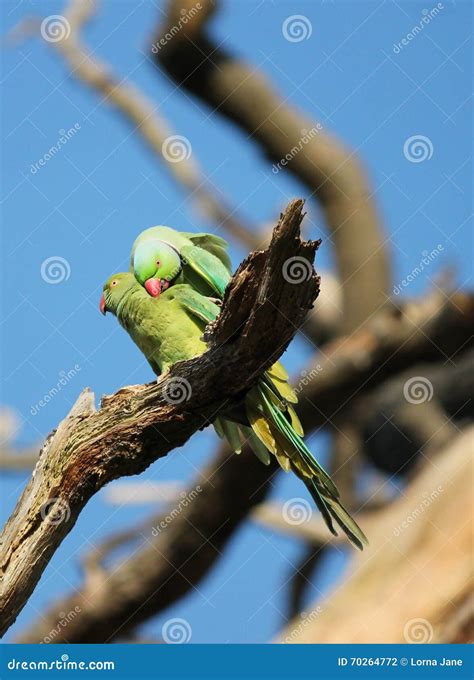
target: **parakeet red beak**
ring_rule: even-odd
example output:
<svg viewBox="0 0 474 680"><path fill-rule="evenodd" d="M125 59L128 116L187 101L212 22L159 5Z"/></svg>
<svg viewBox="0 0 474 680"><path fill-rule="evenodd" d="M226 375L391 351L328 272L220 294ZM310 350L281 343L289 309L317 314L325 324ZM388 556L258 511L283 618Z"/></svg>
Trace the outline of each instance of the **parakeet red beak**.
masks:
<svg viewBox="0 0 474 680"><path fill-rule="evenodd" d="M106 314L106 307L105 298L103 294L102 294L99 305L100 312L104 315Z"/></svg>
<svg viewBox="0 0 474 680"><path fill-rule="evenodd" d="M160 280L155 278L150 278L145 282L144 286L151 297L158 298L161 293L169 287L169 282L164 280Z"/></svg>

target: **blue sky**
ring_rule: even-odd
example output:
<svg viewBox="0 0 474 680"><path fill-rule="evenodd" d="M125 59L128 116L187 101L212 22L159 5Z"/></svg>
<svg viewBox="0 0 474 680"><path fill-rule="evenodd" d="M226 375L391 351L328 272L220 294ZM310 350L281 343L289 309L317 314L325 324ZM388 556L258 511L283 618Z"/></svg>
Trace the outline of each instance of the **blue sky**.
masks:
<svg viewBox="0 0 474 680"><path fill-rule="evenodd" d="M110 106L71 77L56 51L36 35L23 42L2 48L2 189L3 291L2 402L17 411L21 425L16 436L19 445L41 441L68 411L81 389L88 384L99 397L126 384L151 380L150 368L112 317L102 318L97 309L102 284L112 272L125 269L132 241L142 229L160 223L187 230L216 230L199 215L165 169ZM397 53L394 49L435 4L403 0L380 2L267 2L225 1L211 28L216 40L263 70L286 99L355 148L366 166L383 219L394 270L394 285L398 285L419 263L425 252L441 246L439 257L402 292L413 297L423 292L443 267L455 266L459 285L467 286L472 258L470 186L472 129L471 124L471 3L445 0L437 16ZM290 197L305 195L306 190L283 171L275 175L261 154L236 128L174 88L146 57L147 38L160 13L161 2L107 1L84 32L84 39L99 59L111 64L118 78L130 80L150 98L177 134L186 136L206 175L253 225L271 221ZM148 633L159 636L163 621L177 615L191 622L194 642L262 642L272 638L281 624L286 592L282 587L302 549L297 542L246 524L238 533L214 571L187 597L145 627ZM107 502L104 489L89 504L55 556L12 632L20 630L61 592L67 593L79 580L78 556L93 542L149 514L151 506L114 507ZM146 480L189 480L214 451L215 435L208 429L141 475ZM63 2L3 1L1 5L4 33L29 16L61 14ZM317 204L308 204L311 236L324 238L317 260L322 270L332 268L332 254ZM281 28L286 17L303 14L311 26L311 36L299 42L286 41ZM27 478L16 474L2 480L2 520L10 513ZM298 338L284 359L294 375L303 368L313 348ZM57 285L49 284L40 273L51 257L64 259L68 279ZM423 136L429 159L412 163L404 153L404 144L413 136ZM33 408L68 370L80 367L52 401L32 415ZM77 130L55 156L36 172L30 170L67 129ZM296 481L281 477L273 495L282 500L305 494ZM336 554L311 593L311 602L330 581L343 557ZM328 439L324 434L311 438L311 446L324 459ZM232 242L232 260L236 266L246 252Z"/></svg>

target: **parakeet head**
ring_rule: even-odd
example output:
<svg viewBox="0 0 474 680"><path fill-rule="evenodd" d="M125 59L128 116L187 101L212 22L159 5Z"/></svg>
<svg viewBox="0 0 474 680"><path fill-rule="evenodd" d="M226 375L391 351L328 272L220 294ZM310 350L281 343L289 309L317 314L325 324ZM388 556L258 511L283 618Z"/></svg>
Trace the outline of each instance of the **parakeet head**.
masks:
<svg viewBox="0 0 474 680"><path fill-rule="evenodd" d="M105 283L103 289L103 293L100 300L99 308L102 314L104 314L108 311L116 315L118 306L128 291L137 286L137 283L133 274L127 272L123 272L112 275Z"/></svg>
<svg viewBox="0 0 474 680"><path fill-rule="evenodd" d="M182 262L178 251L171 245L163 241L156 239L148 239L138 245L133 256L133 269L135 276L139 283L145 287L148 293L154 297L158 297L162 291L167 289L172 281L176 278L181 271L182 267Z"/></svg>

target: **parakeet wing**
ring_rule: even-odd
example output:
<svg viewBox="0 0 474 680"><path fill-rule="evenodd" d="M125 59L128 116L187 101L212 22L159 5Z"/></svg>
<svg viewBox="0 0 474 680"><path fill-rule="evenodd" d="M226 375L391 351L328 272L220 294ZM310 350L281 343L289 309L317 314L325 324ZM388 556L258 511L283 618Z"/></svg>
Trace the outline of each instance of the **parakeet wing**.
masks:
<svg viewBox="0 0 474 680"><path fill-rule="evenodd" d="M177 284L168 290L166 295L171 296L175 299L191 314L203 321L207 324L215 320L220 312L220 308L210 299L202 295L194 290L189 286L185 284Z"/></svg>
<svg viewBox="0 0 474 680"><path fill-rule="evenodd" d="M204 279L209 286L216 292L219 297L223 296L227 284L230 278L229 272L220 259L216 257L209 252L198 246L191 245L182 247L180 253L182 257L189 266Z"/></svg>
<svg viewBox="0 0 474 680"><path fill-rule="evenodd" d="M213 234L203 233L199 233L183 232L183 236L187 237L195 245L207 251L219 259L230 274L232 271L232 266L230 258L227 251L228 247L228 243L222 238Z"/></svg>

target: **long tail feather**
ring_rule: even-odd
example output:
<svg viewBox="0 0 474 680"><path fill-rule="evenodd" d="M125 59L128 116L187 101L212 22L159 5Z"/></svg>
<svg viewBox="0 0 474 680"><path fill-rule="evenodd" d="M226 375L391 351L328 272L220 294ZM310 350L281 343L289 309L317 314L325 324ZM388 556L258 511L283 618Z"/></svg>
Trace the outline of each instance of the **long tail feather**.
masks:
<svg viewBox="0 0 474 680"><path fill-rule="evenodd" d="M301 455L303 460L313 471L315 476L319 478L333 495L337 498L340 494L328 474L316 460L305 444L302 438L298 436L282 413L271 404L264 393L261 392L262 404L265 411L268 416L275 424L283 435L287 437Z"/></svg>
<svg viewBox="0 0 474 680"><path fill-rule="evenodd" d="M286 397L279 389L280 378L268 371L260 380L256 387L247 394L246 401L246 410L255 440L269 452L274 454L282 468L286 471L292 470L305 484L331 533L337 535L335 524L345 533L353 545L361 550L368 542L363 532L340 502L337 488L328 474L317 461L302 439L303 431L296 413Z"/></svg>

